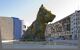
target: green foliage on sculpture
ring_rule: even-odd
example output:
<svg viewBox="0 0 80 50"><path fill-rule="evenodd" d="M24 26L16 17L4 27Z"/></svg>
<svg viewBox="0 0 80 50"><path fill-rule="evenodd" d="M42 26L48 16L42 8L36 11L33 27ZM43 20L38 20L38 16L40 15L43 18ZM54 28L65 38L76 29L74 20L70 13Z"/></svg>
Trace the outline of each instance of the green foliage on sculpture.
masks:
<svg viewBox="0 0 80 50"><path fill-rule="evenodd" d="M22 40L27 41L45 41L45 32L46 26L48 23L49 22L53 21L53 20L55 17L55 15L51 13L51 12L46 9L45 10L45 6L44 8L42 4L41 7L39 9L36 20L32 23L30 27L28 27L28 28L24 34L23 33Z"/></svg>

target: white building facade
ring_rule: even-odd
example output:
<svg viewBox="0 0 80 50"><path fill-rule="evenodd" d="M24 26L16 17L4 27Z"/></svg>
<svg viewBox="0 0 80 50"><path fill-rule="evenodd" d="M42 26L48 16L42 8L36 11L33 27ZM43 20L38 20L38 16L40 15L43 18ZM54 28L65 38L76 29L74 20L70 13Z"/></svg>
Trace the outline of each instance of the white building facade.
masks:
<svg viewBox="0 0 80 50"><path fill-rule="evenodd" d="M76 12L72 14L70 18L71 20L71 27L72 39L75 40L76 40L80 37L78 37L80 33L80 10L76 11L74 11Z"/></svg>

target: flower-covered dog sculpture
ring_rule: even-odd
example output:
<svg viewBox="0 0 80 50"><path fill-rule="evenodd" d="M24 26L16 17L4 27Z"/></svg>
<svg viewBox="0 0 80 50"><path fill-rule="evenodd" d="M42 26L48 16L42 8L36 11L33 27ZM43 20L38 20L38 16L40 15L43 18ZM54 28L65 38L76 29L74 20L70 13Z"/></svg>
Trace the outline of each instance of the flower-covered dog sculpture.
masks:
<svg viewBox="0 0 80 50"><path fill-rule="evenodd" d="M46 9L45 10L45 6L44 8L42 4L41 7L39 9L36 20L29 26L31 27L28 27L28 28L24 34L23 33L22 40L27 41L25 40L30 41L45 41L45 34L46 24L47 26L48 22L52 22L55 17L55 15L54 15L49 11Z"/></svg>

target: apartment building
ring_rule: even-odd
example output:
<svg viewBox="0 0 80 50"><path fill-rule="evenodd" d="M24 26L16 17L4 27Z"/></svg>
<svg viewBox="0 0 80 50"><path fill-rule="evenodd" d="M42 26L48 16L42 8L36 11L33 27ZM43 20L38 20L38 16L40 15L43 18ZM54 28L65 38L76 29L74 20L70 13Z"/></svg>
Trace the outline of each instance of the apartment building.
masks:
<svg viewBox="0 0 80 50"><path fill-rule="evenodd" d="M64 37L66 39L70 39L71 34L70 31L70 17L68 17L70 16L66 17L52 24L47 25L46 29L45 34L46 37L51 37L51 40L52 39L56 39L54 38L58 39L62 39ZM50 39L50 38L49 38L49 39Z"/></svg>
<svg viewBox="0 0 80 50"><path fill-rule="evenodd" d="M71 27L72 39L78 39L80 37L78 37L80 33L80 10L76 10L75 13L71 14L70 21L71 19Z"/></svg>
<svg viewBox="0 0 80 50"><path fill-rule="evenodd" d="M79 11L75 11L75 12L60 20L52 24L48 24L45 31L45 35L46 39L55 39L53 38L60 39L65 39L69 40L73 39L74 40L78 39L78 34L80 33L79 29L80 31L80 11L78 10Z"/></svg>

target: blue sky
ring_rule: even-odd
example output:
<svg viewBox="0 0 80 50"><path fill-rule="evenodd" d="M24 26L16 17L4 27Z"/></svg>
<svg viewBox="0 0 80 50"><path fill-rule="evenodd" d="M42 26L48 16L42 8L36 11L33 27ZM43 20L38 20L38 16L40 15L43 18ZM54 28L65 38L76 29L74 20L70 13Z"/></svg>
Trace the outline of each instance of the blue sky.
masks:
<svg viewBox="0 0 80 50"><path fill-rule="evenodd" d="M39 8L41 5L42 4L49 10L54 14L56 15L56 17L53 21L52 23L57 21L67 16L72 13L76 10L80 9L80 2L79 4L80 1L78 0L0 0L0 16L4 16L11 17L12 16L13 17L17 17L24 21L24 22L28 27L36 18L37 13L39 9Z"/></svg>

